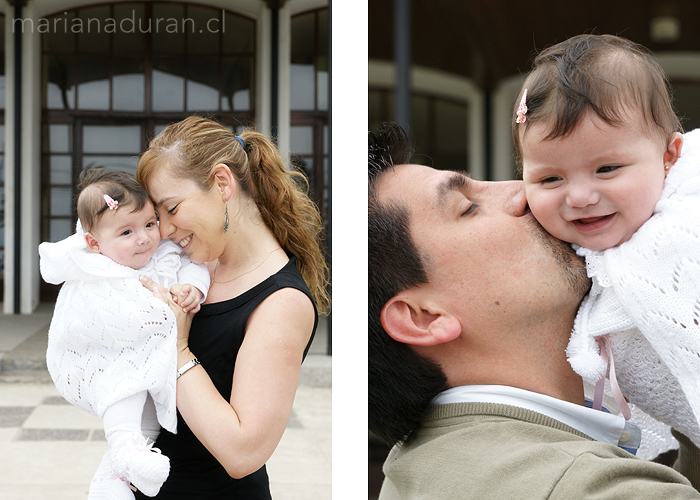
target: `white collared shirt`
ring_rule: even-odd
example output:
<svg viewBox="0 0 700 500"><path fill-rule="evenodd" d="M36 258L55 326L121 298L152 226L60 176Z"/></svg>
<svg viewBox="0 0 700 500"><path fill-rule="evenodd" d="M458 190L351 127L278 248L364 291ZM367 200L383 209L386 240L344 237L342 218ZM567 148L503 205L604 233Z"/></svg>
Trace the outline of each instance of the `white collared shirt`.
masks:
<svg viewBox="0 0 700 500"><path fill-rule="evenodd" d="M454 403L486 403L503 404L527 409L550 417L573 428L597 441L603 442L622 447L633 454L639 446L640 430L630 422L626 421L622 415L615 415L605 411L596 410L552 397L513 387L496 385L469 385L455 387L444 391L434 398L432 404L436 405Z"/></svg>

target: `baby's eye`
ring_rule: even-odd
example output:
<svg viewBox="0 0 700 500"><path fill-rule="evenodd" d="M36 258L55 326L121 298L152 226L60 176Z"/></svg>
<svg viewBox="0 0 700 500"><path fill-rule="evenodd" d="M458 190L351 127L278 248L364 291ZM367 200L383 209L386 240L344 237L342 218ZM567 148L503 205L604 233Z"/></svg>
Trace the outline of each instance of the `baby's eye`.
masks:
<svg viewBox="0 0 700 500"><path fill-rule="evenodd" d="M542 180L541 183L543 184L547 184L556 182L560 180L561 180L561 178L552 176L554 177L548 177Z"/></svg>
<svg viewBox="0 0 700 500"><path fill-rule="evenodd" d="M609 173L614 171L620 167L618 166L603 166L598 169L598 173Z"/></svg>
<svg viewBox="0 0 700 500"><path fill-rule="evenodd" d="M150 222L146 224L146 228L151 228L155 226L156 226L156 222Z"/></svg>
<svg viewBox="0 0 700 500"><path fill-rule="evenodd" d="M126 236L132 233L132 231L130 230L126 230L121 233L122 236Z"/></svg>

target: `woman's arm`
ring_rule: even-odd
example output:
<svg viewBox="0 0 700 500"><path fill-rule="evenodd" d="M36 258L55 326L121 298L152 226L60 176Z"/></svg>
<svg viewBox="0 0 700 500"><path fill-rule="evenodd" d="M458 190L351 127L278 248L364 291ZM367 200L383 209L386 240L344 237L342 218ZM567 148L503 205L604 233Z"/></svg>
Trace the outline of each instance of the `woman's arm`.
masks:
<svg viewBox="0 0 700 500"><path fill-rule="evenodd" d="M297 289L285 288L272 294L261 303L250 316L245 336L237 357L230 401L223 399L200 364L178 379L177 392L177 406L187 424L201 442L235 479L254 473L267 462L281 439L289 419L298 381L304 349L309 341L314 321L313 305L308 297ZM195 357L186 346L186 335L179 334L178 368ZM188 316L173 302L178 319L178 326L189 333L189 324L181 318ZM168 293L166 298L172 302Z"/></svg>

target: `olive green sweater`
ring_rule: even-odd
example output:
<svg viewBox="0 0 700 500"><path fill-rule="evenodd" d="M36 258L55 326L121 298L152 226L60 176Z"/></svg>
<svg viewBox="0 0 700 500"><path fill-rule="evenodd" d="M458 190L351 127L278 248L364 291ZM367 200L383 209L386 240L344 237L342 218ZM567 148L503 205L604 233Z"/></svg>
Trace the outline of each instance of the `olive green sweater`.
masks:
<svg viewBox="0 0 700 500"><path fill-rule="evenodd" d="M525 499L529 500L548 499L570 500L575 499L700 499L700 495L685 477L669 467L637 458L616 446L595 441L571 427L539 413L507 405L479 403L459 403L431 407L423 426L408 444L394 446L384 465L385 480L380 495L380 500ZM700 486L700 451L681 435L681 470Z"/></svg>

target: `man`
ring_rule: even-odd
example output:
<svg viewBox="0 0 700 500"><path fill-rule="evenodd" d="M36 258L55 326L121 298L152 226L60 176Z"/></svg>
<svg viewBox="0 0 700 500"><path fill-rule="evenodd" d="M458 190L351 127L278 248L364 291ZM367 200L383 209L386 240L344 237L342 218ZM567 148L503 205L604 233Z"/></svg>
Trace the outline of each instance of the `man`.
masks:
<svg viewBox="0 0 700 500"><path fill-rule="evenodd" d="M637 459L626 451L637 448L634 428L623 417L585 408L582 379L569 366L565 352L577 307L590 286L583 264L568 246L546 234L529 213L521 182L478 183L462 174L408 164L412 151L404 131L396 125L386 124L369 139L369 428L390 444L396 444L385 463L381 499L548 498L700 498L684 477L666 466ZM683 472L694 481L699 474L700 452L679 434Z"/></svg>

